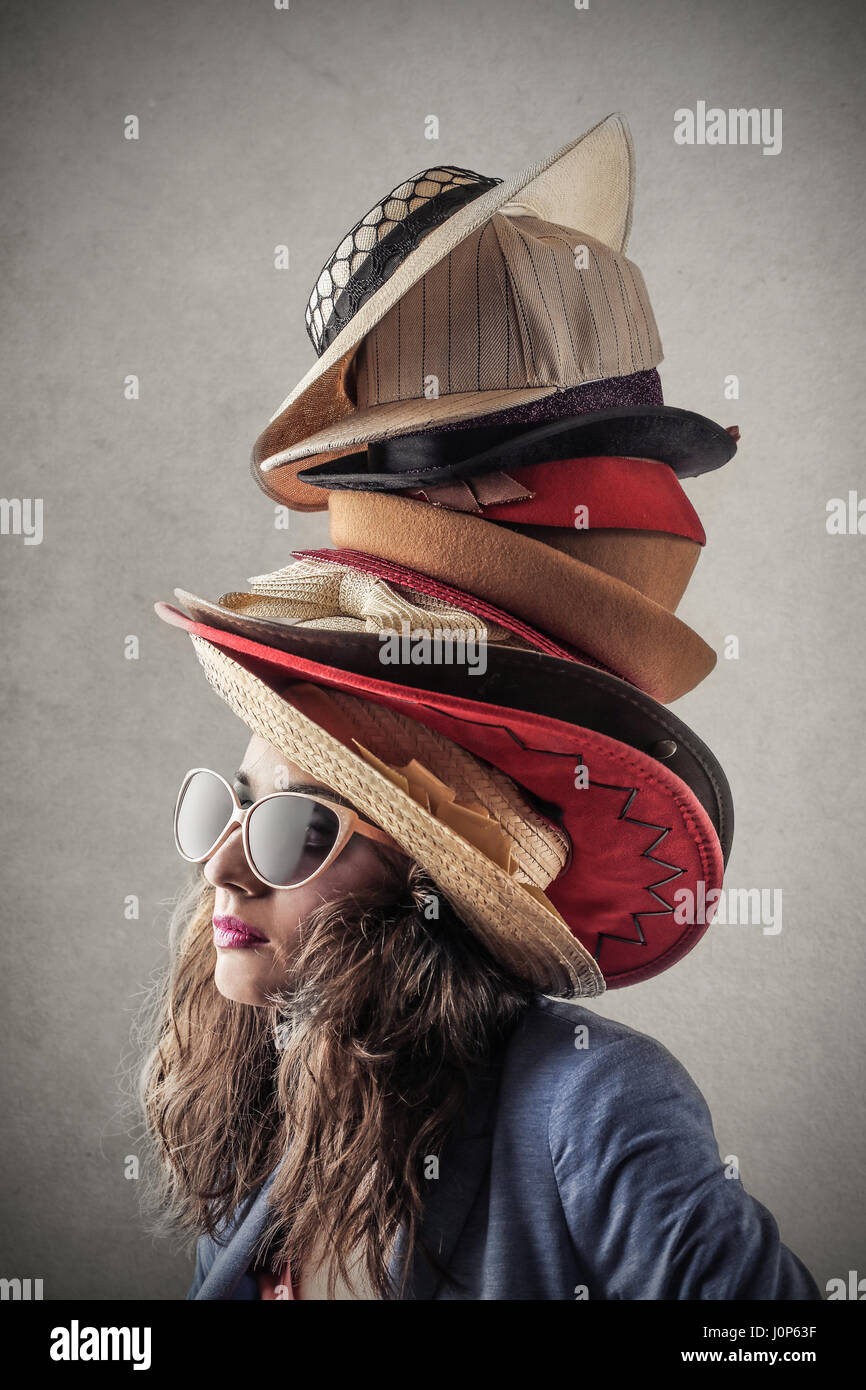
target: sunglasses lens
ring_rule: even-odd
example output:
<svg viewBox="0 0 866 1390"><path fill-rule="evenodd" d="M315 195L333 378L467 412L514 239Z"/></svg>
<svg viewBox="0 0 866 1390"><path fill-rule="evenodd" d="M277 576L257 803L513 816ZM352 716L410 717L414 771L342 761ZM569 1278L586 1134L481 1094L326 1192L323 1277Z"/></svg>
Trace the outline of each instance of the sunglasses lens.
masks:
<svg viewBox="0 0 866 1390"><path fill-rule="evenodd" d="M176 832L178 845L182 853L194 860L199 859L208 853L224 830L233 812L233 802L228 787L217 777L208 771L196 771L181 791L176 812Z"/></svg>
<svg viewBox="0 0 866 1390"><path fill-rule="evenodd" d="M331 809L311 799L300 796L277 796L258 805L251 814L248 823L248 839L251 858L258 872L274 886L288 887L306 880L321 866L333 848L338 836L340 824L337 816Z"/></svg>

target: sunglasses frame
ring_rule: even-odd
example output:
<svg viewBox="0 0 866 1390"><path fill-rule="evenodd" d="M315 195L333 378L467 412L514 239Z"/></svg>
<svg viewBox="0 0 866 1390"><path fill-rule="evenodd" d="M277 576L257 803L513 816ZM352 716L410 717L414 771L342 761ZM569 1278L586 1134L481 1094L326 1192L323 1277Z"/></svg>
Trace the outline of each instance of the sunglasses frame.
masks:
<svg viewBox="0 0 866 1390"><path fill-rule="evenodd" d="M312 881L334 862L356 833L371 840L399 848L395 840L385 832L363 820L353 809L326 797L288 790L268 793L244 809L234 788L220 773L205 767L195 767L186 773L177 796L174 815L174 839L178 853L189 863L200 864L206 862L224 844L237 826L241 827L242 846L248 867L258 880L271 888L280 889L298 888ZM295 797L323 805L337 816L339 826L334 845L323 862L308 877L291 884L274 883L259 872L253 861L249 843L249 820L254 810L266 801L286 797ZM183 797L193 777L199 773L206 773L218 779L227 788L233 803L233 812L223 830L205 854L195 857L188 855L181 847L178 835L178 821Z"/></svg>

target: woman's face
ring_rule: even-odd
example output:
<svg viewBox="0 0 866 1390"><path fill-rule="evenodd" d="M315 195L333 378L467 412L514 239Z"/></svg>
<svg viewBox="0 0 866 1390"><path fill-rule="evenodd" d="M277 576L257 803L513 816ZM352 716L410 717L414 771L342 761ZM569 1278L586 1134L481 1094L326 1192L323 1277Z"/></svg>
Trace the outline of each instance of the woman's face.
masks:
<svg viewBox="0 0 866 1390"><path fill-rule="evenodd" d="M266 1004L268 994L282 987L287 963L299 945L301 924L311 911L347 892L384 884L391 872L370 840L356 833L327 869L309 882L297 888L272 888L260 881L250 869L243 850L240 826L234 831L203 866L206 879L215 886L214 929L216 954L215 986L227 998L246 1004ZM305 793L334 797L330 790L314 780L263 739L254 735L248 744L240 768L231 781L244 807L270 792L302 789ZM235 944L221 944L231 940L231 927L237 927ZM243 929L256 935L244 937Z"/></svg>

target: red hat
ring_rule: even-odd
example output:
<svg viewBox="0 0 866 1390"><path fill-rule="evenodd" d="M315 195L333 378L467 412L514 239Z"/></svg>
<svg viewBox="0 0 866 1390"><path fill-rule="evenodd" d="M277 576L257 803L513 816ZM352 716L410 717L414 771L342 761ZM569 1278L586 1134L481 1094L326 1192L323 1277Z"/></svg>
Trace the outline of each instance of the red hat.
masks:
<svg viewBox="0 0 866 1390"><path fill-rule="evenodd" d="M161 619L190 633L206 674L225 700L257 731L274 726L249 717L250 702L267 690L273 705L288 676L379 703L428 727L505 775L530 794L568 838L572 848L565 867L543 892L561 934L551 936L550 992L594 993L586 959L591 958L609 988L650 978L682 957L698 941L708 922L682 922L673 893L684 890L698 897L720 887L734 827L730 794L723 771L709 749L668 710L617 677L578 662L506 647L489 649L487 673L473 678L465 666L437 666L434 691L429 668L402 666L400 682L382 679L381 644L375 634L306 629L244 616L241 636L236 615L216 609L191 595L181 595L195 617L162 602L155 607ZM531 898L527 898L498 930L514 937ZM460 849L450 863L451 897L461 873ZM568 938L581 949L563 976ZM378 822L392 834L401 821L383 817ZM496 934L496 921L487 920L485 929ZM195 620L206 610L210 621Z"/></svg>

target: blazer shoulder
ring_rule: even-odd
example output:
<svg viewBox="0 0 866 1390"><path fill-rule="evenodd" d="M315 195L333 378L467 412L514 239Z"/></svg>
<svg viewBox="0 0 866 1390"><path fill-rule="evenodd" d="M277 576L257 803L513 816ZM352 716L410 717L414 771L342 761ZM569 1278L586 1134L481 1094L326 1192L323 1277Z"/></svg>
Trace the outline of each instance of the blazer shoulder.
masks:
<svg viewBox="0 0 866 1390"><path fill-rule="evenodd" d="M538 995L526 1014L513 1047L513 1074L525 1077L531 1085L533 1077L545 1077L549 1111L554 1126L558 1118L573 1119L575 1104L579 1102L583 1114L614 1110L632 1114L659 1100L691 1111L693 1119L703 1126L711 1119L703 1095L684 1065L657 1039L630 1026L597 1013L575 1002Z"/></svg>
<svg viewBox="0 0 866 1390"><path fill-rule="evenodd" d="M656 1038L624 1023L607 1017L573 1001L538 994L523 1018L521 1045L529 1049L554 1049L554 1055L570 1065L573 1061L572 1052L577 1051L613 1063L618 1060L617 1054L624 1049L631 1054L640 1053L648 1060L654 1056L660 1065L671 1063L676 1067L682 1066L669 1050Z"/></svg>

